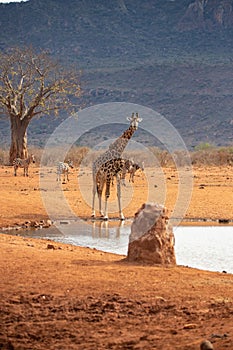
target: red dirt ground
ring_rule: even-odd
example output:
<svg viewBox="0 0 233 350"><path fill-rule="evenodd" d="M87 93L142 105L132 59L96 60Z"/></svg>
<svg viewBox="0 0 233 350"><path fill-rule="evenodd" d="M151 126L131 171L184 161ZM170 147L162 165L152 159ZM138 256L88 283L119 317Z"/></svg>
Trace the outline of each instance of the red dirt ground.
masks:
<svg viewBox="0 0 233 350"><path fill-rule="evenodd" d="M202 340L209 339L216 350L233 349L233 274L204 271L180 266L150 266L128 263L123 256L110 254L87 248L76 247L44 240L24 238L1 233L0 238L1 249L0 260L0 350L7 350L63 349L68 350L131 349L198 350ZM233 219L233 171L231 167L223 168L194 169L193 177L194 183L191 202L187 210L187 218ZM12 168L4 167L0 169L1 187L0 205L1 209L0 226L12 225L29 220L40 220L48 217L42 201L37 168L31 168L29 178L12 176ZM75 171L71 176L69 184L62 185L70 205L79 216L90 216L90 206L84 200L77 187L77 175ZM134 189L136 198L124 210L126 216L132 216L145 200L144 180L138 176L135 181ZM177 178L173 169L165 169L164 173L167 180L166 205L171 211L177 192ZM91 191L88 183L82 190Z"/></svg>

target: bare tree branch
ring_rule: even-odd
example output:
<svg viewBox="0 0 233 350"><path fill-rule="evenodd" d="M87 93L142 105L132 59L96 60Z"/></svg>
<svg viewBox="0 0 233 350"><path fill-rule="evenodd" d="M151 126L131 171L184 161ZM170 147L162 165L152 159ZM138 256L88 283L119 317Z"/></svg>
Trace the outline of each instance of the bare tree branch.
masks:
<svg viewBox="0 0 233 350"><path fill-rule="evenodd" d="M28 152L22 150L18 151L17 133L21 135L26 133L26 128L34 116L48 115L52 113L56 114L60 110L67 110L72 111L77 99L80 95L80 73L73 69L66 69L53 60L47 52L43 51L38 53L31 48L19 49L21 48L14 48L5 53L0 52L0 109L4 114L8 116L11 122L11 130L14 130L14 144L11 148L11 162L15 154L24 155ZM18 128L23 128L23 132L19 132ZM25 141L20 143L25 147Z"/></svg>

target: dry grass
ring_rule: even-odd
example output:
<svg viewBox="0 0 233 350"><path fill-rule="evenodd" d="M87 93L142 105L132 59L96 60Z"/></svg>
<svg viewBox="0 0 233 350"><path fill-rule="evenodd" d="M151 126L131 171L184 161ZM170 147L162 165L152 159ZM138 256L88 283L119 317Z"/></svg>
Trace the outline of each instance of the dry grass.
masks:
<svg viewBox="0 0 233 350"><path fill-rule="evenodd" d="M140 163L144 162L146 166L150 166L152 157L155 164L163 167L184 166L190 163L191 164L197 166L233 166L233 147L212 147L205 149L198 149L188 153L181 151L177 151L172 154L165 150L160 149L156 147L151 147L144 150L136 150L124 152L123 157L133 160L140 164ZM40 148L32 147L28 149L29 154L34 154L36 159L36 164L39 165L43 154L43 165L54 165L54 160L66 161L70 158L77 167L82 163L83 166L90 166L91 162L104 150L100 151L92 150L87 147L72 146L69 150L64 159L59 159L60 154L62 154L62 148L53 148L46 152L46 156L44 156L44 149ZM0 149L0 165L8 165L9 151L5 149Z"/></svg>

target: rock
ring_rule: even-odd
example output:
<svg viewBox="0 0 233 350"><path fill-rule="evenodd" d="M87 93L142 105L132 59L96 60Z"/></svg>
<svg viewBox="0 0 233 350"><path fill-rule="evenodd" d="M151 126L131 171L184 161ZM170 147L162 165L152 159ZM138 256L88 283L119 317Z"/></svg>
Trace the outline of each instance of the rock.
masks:
<svg viewBox="0 0 233 350"><path fill-rule="evenodd" d="M164 206L152 203L147 203L142 205L142 206L135 215L131 228L131 233L129 237L129 241L127 259L128 261L132 261L151 264L161 264L163 265L168 264L175 265L176 261L174 247L174 237L172 229L170 225L168 225L168 211Z"/></svg>
<svg viewBox="0 0 233 350"><path fill-rule="evenodd" d="M217 221L221 224L227 224L231 221L228 219L220 219Z"/></svg>
<svg viewBox="0 0 233 350"><path fill-rule="evenodd" d="M43 226L43 228L48 228L52 225L52 221L50 220L46 220L46 221Z"/></svg>
<svg viewBox="0 0 233 350"><path fill-rule="evenodd" d="M200 345L200 350L212 350L214 349L213 345L210 341L206 340L204 341L202 341Z"/></svg>
<svg viewBox="0 0 233 350"><path fill-rule="evenodd" d="M48 219L49 220L44 221L46 220L40 220L39 222L37 221L32 221L30 225L31 227L36 228L48 228L52 225L52 221Z"/></svg>
<svg viewBox="0 0 233 350"><path fill-rule="evenodd" d="M55 250L55 246L52 244L47 244L47 249L50 249Z"/></svg>
<svg viewBox="0 0 233 350"><path fill-rule="evenodd" d="M204 17L204 7L201 1L199 0L195 0L195 1L188 5L188 7L186 10L184 15L179 22L178 27L177 25L178 30L184 31L187 30L192 30L197 28L202 29L203 29L205 24Z"/></svg>
<svg viewBox="0 0 233 350"><path fill-rule="evenodd" d="M36 228L38 228L40 226L39 222L35 221L32 221L31 223L31 227Z"/></svg>
<svg viewBox="0 0 233 350"><path fill-rule="evenodd" d="M179 21L177 27L178 31L195 30L212 30L222 28L228 28L232 27L233 23L232 6L231 2L227 0L217 1L211 1L195 0L189 4L183 16Z"/></svg>
<svg viewBox="0 0 233 350"><path fill-rule="evenodd" d="M25 220L24 225L31 225L31 221L26 221Z"/></svg>
<svg viewBox="0 0 233 350"><path fill-rule="evenodd" d="M194 323L188 323L190 324L185 324L183 327L183 329L194 329L198 327L198 325Z"/></svg>

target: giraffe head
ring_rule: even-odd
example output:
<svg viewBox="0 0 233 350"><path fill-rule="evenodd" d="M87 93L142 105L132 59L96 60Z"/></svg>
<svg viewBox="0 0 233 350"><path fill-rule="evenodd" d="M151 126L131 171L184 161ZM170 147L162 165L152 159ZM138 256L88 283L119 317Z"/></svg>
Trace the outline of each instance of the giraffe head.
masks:
<svg viewBox="0 0 233 350"><path fill-rule="evenodd" d="M127 117L127 120L130 121L130 126L135 130L139 129L138 128L138 123L142 121L142 118L139 117L138 113L134 114L136 113L132 113L132 116L131 117Z"/></svg>

